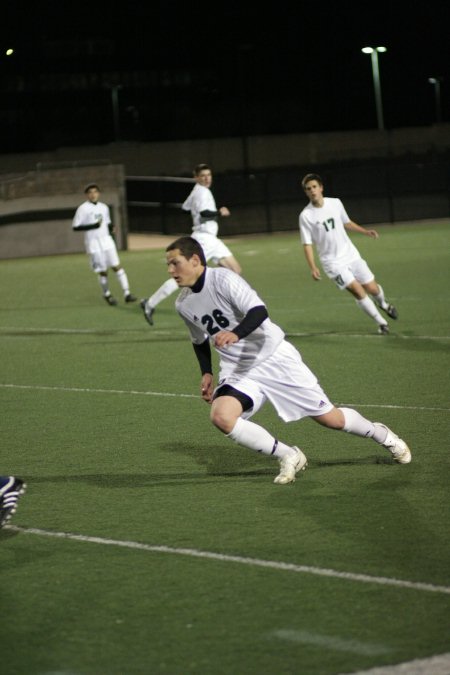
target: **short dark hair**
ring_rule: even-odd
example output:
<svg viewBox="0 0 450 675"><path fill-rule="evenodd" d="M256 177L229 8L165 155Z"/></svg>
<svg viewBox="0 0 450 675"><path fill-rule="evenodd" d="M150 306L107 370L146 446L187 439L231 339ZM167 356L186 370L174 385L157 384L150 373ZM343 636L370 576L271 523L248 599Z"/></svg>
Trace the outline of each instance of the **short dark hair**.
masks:
<svg viewBox="0 0 450 675"><path fill-rule="evenodd" d="M185 236L179 238L173 242L166 248L166 252L178 249L182 256L189 260L194 254L198 255L202 265L206 266L207 264L204 252L199 242L192 237Z"/></svg>
<svg viewBox="0 0 450 675"><path fill-rule="evenodd" d="M94 188L100 191L100 190L99 186L95 183L89 183L84 189L84 193L87 193L89 190Z"/></svg>
<svg viewBox="0 0 450 675"><path fill-rule="evenodd" d="M210 166L205 163L200 163L202 164L198 164L194 169L194 176L198 176L199 175L201 171L207 170L211 171L211 170Z"/></svg>
<svg viewBox="0 0 450 675"><path fill-rule="evenodd" d="M304 177L301 182L303 188L305 188L307 183L314 180L318 182L320 184L319 185L323 186L323 181L320 175L315 173L309 173L304 176Z"/></svg>

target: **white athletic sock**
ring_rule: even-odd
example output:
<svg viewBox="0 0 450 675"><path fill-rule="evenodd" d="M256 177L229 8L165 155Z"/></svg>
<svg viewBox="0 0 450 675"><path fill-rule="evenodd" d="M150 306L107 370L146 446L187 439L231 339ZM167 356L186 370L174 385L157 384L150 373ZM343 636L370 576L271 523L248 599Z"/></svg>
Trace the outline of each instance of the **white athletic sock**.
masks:
<svg viewBox="0 0 450 675"><path fill-rule="evenodd" d="M356 300L356 302L362 310L372 318L380 325L387 325L387 321L382 317L375 305L373 301L366 295L362 300Z"/></svg>
<svg viewBox="0 0 450 675"><path fill-rule="evenodd" d="M378 284L379 292L377 295L372 295L372 296L377 304L384 309L387 309L389 305L390 304L386 301L383 289L380 284Z"/></svg>
<svg viewBox="0 0 450 675"><path fill-rule="evenodd" d="M373 438L377 443L382 444L386 438L387 434L387 430L382 426L377 425L363 417L360 413L353 409L342 407L338 409L343 413L345 420L344 431L362 437Z"/></svg>
<svg viewBox="0 0 450 675"><path fill-rule="evenodd" d="M278 458L295 453L293 448L285 444L280 442L276 439L267 431L262 427L250 421L239 417L232 431L227 436L237 443L255 451L267 455L271 455Z"/></svg>
<svg viewBox="0 0 450 675"><path fill-rule="evenodd" d="M147 301L147 307L154 309L157 305L174 292L179 289L178 285L174 279L170 278L160 286L160 287Z"/></svg>
<svg viewBox="0 0 450 675"><path fill-rule="evenodd" d="M125 270L121 267L116 273L117 278L125 295L127 295L130 293L129 288L129 284L127 276Z"/></svg>
<svg viewBox="0 0 450 675"><path fill-rule="evenodd" d="M99 275L98 274L98 279L101 286L103 295L107 296L110 295L109 285L107 276Z"/></svg>

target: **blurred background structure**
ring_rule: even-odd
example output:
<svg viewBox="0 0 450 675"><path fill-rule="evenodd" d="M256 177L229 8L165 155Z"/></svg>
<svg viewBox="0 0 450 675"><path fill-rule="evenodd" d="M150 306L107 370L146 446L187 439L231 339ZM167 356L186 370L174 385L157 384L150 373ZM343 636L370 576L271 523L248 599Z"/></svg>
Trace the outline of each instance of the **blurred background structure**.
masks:
<svg viewBox="0 0 450 675"><path fill-rule="evenodd" d="M214 189L217 199L232 209L229 234L293 229L305 200L298 183L305 172L316 171L324 176L327 194L341 195L356 221L371 223L449 217L450 112L450 72L445 3L433 0L424 8L410 7L399 22L397 8L382 0L362 9L357 2L333 3L325 0L313 9L303 1L288 9L272 2L258 10L243 3L217 2L210 7L171 0L113 6L102 1L93 4L83 0L68 6L49 0L30 6L20 0L4 0L0 28L0 237L2 256L21 255L20 238L32 252L30 223L53 223L34 253L54 252L50 244L58 229L69 227L69 213L82 199L87 175L96 177L121 223L121 247L126 247L126 231L185 232L190 225L178 209L188 190L193 167L200 162L210 163L215 173ZM72 251L74 240L64 243Z"/></svg>

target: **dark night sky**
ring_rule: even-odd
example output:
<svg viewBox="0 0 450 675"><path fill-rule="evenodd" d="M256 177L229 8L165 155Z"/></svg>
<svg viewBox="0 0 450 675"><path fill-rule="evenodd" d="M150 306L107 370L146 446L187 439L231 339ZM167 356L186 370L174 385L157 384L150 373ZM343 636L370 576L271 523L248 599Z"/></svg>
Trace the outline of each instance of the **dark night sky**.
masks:
<svg viewBox="0 0 450 675"><path fill-rule="evenodd" d="M430 76L442 76L441 103L443 121L450 121L450 56L446 2L412 3L404 10L395 2L323 2L271 3L264 9L242 2L192 2L137 0L119 3L44 0L29 7L21 0L3 0L1 14L2 60L10 78L16 76L39 78L39 73L103 70L164 70L209 71L211 75L207 86L192 93L198 104L204 95L204 112L212 111L211 101L225 112L228 106L245 104L247 133L252 133L252 125L258 131L258 116L269 106L278 111L267 128L268 133L338 130L376 127L376 118L370 57L361 53L362 46L387 46L388 52L379 56L385 122L387 128L430 125L436 121L435 88L427 81ZM88 38L109 40L112 46L108 55L92 57L72 55L70 50L54 56L48 46L58 42L84 40ZM14 45L17 53L5 63L4 49ZM181 112L179 134L183 136Z"/></svg>

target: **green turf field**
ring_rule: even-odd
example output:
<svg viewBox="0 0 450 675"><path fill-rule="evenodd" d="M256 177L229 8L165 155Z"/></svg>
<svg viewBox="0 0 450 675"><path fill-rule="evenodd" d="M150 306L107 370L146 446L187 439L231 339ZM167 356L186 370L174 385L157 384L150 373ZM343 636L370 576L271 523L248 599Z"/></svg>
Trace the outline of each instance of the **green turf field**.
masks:
<svg viewBox="0 0 450 675"><path fill-rule="evenodd" d="M0 664L1 675L338 675L450 653L449 346L449 223L380 227L380 240L352 237L401 315L388 336L377 336L375 324L325 277L319 284L311 281L296 233L233 240L229 243L248 279L266 302L272 319L283 328L335 403L353 406L372 420L385 422L408 442L414 459L408 467L393 464L388 453L371 441L321 428L310 420L285 425L268 406L254 418L283 440L303 448L310 467L293 485L273 485L278 464L232 443L209 424L207 405L198 398L200 373L183 323L174 310L174 295L157 308L154 328L146 325L139 304L110 307L101 299L100 288L84 254L0 262L1 422L1 473L22 476L29 486L9 527L0 532L1 607ZM163 249L121 253L135 295L148 297L166 278ZM120 297L114 274L110 288Z"/></svg>

